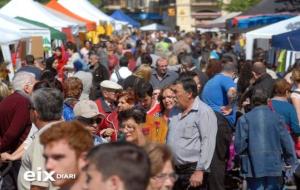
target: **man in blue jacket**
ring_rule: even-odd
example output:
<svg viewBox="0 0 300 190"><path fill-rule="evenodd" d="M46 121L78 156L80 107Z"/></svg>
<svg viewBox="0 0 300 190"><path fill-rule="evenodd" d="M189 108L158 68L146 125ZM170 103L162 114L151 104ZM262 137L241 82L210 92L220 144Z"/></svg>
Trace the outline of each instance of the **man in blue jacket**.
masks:
<svg viewBox="0 0 300 190"><path fill-rule="evenodd" d="M254 107L252 110L240 118L237 125L235 140L235 148L237 153L240 157L241 163L241 169L242 175L246 177L249 190L262 190L267 189L278 190L282 189L282 171L285 164L287 165L296 166L297 161L293 144L291 137L285 127L284 120L276 113L271 110L267 105L268 95L261 89L256 89L251 98L252 103Z"/></svg>

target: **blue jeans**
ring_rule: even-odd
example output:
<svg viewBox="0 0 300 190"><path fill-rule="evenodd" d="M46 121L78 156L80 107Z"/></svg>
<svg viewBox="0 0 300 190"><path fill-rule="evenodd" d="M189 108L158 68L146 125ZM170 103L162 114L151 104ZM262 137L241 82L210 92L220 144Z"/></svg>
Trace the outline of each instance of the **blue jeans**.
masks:
<svg viewBox="0 0 300 190"><path fill-rule="evenodd" d="M260 178L247 178L246 181L247 179L248 190L281 190L283 185L283 182L282 177L262 177Z"/></svg>

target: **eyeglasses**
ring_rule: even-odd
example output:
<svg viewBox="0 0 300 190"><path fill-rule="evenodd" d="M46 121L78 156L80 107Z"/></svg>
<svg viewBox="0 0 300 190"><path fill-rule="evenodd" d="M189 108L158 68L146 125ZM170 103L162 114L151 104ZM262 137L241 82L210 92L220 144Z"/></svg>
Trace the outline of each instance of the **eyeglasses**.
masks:
<svg viewBox="0 0 300 190"><path fill-rule="evenodd" d="M156 179L162 182L166 180L168 179L166 178L168 178L174 182L178 179L178 175L175 173L171 173L167 174L165 173L161 173L163 174L159 174L154 177Z"/></svg>
<svg viewBox="0 0 300 190"><path fill-rule="evenodd" d="M126 131L125 130L125 129L129 132L131 132L135 131L135 127L129 126L124 126L126 127L122 126L121 127L119 130L122 132Z"/></svg>

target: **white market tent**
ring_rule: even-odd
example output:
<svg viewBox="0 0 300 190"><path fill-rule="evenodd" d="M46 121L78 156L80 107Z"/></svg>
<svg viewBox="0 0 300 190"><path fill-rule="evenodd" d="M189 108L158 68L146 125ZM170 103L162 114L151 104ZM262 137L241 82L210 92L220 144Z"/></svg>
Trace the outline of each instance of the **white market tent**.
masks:
<svg viewBox="0 0 300 190"><path fill-rule="evenodd" d="M62 28L67 27L78 27L76 23L67 21L53 14L45 8L40 4L31 0L11 0L11 1L1 8L0 13L12 17L23 17L28 19L37 21L48 25L55 28L55 29L62 30Z"/></svg>
<svg viewBox="0 0 300 190"><path fill-rule="evenodd" d="M86 23L75 19L76 18L69 17L69 16L64 14L60 12L50 8L46 6L43 7L48 10L50 12L58 17L62 18L67 21L75 23L79 26L81 27L85 27Z"/></svg>
<svg viewBox="0 0 300 190"><path fill-rule="evenodd" d="M0 36L1 36L0 40L0 44L1 46L6 45L12 44L15 43L20 40L24 38L30 37L28 35L17 32L12 30L1 28L0 29Z"/></svg>
<svg viewBox="0 0 300 190"><path fill-rule="evenodd" d="M19 20L17 19L11 18L5 15L0 14L0 20L1 26L0 24L0 29L9 30L10 30L18 34L24 35L27 36L39 36L43 37L43 39L47 38L47 39L50 43L51 39L50 33L49 29L40 27L35 25L30 24Z"/></svg>
<svg viewBox="0 0 300 190"><path fill-rule="evenodd" d="M155 23L152 24L148 25L147 25L140 28L140 30L145 31L169 31L170 29L169 27Z"/></svg>
<svg viewBox="0 0 300 190"><path fill-rule="evenodd" d="M81 31L85 32L86 30L86 25L85 23L68 16L64 14L53 9L49 8L45 6L43 7L48 10L50 12L58 17L70 22L76 23L79 26L77 27L72 27L72 33L76 35L77 35L79 31Z"/></svg>
<svg viewBox="0 0 300 190"><path fill-rule="evenodd" d="M12 64L11 63L11 56L10 51L8 46L11 44L15 44L16 43L21 39L29 38L34 36L38 36L41 37L49 42L51 41L51 38L49 29L30 24L4 15L0 14L0 36L1 36L0 40L1 48L3 55L5 61L9 62L8 69L10 70L10 74L9 77L12 78L14 73ZM44 47L48 47L51 45L49 44L44 44Z"/></svg>
<svg viewBox="0 0 300 190"><path fill-rule="evenodd" d="M12 65L11 62L12 62L11 58L11 54L9 46L10 44L14 44L18 42L19 40L28 38L31 35L27 34L22 34L22 33L7 29L1 28L0 29L0 37L1 35L0 42L1 49L3 56L4 60L10 63L11 64L8 64L7 68L10 72L9 77L11 81L12 79L14 74L14 70Z"/></svg>
<svg viewBox="0 0 300 190"><path fill-rule="evenodd" d="M57 0L59 1L57 2L70 11L84 18L95 22L99 25L99 21L108 22L112 23L115 22L116 24L120 24L124 25L128 23L118 21L107 15L98 9L87 0L76 0L76 3L74 3L74 0Z"/></svg>
<svg viewBox="0 0 300 190"><path fill-rule="evenodd" d="M246 34L246 59L252 59L253 55L253 48L255 39L271 39L273 35L275 35L285 33L290 31L295 30L300 28L300 16L298 16L278 22L264 27L256 30L251 31L247 33Z"/></svg>
<svg viewBox="0 0 300 190"><path fill-rule="evenodd" d="M74 0L57 0L59 1L57 2L70 11L77 14L78 15L89 20L91 20L97 23L98 25L99 21L103 21L112 22L113 20L114 19L110 17L104 13L99 10L87 1L83 0L76 0L76 3L74 3Z"/></svg>

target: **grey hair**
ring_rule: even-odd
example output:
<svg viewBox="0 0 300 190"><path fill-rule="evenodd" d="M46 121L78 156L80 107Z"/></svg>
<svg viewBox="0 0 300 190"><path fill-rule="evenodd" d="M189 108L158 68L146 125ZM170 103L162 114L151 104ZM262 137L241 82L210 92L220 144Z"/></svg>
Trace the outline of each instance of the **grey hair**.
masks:
<svg viewBox="0 0 300 190"><path fill-rule="evenodd" d="M180 60L181 64L188 66L192 66L193 64L193 59L192 54L188 53L185 53L184 55L180 57Z"/></svg>
<svg viewBox="0 0 300 190"><path fill-rule="evenodd" d="M17 72L12 81L12 85L14 90L17 90L24 91L24 86L30 83L31 84L35 79L35 75L33 73L25 72Z"/></svg>
<svg viewBox="0 0 300 190"><path fill-rule="evenodd" d="M61 119L62 115L63 107L63 94L59 90L52 88L42 88L33 92L31 99L34 109L36 110L39 115L40 120L45 121L53 121Z"/></svg>
<svg viewBox="0 0 300 190"><path fill-rule="evenodd" d="M156 65L158 65L158 63L162 60L166 60L169 64L169 60L165 57L161 56L156 60Z"/></svg>

